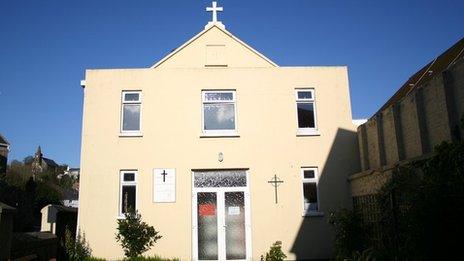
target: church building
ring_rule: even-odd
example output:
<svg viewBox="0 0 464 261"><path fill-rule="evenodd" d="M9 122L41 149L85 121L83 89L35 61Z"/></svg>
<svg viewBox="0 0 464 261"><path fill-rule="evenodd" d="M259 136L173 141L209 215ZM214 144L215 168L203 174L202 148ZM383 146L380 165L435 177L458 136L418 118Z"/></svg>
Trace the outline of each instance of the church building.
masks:
<svg viewBox="0 0 464 261"><path fill-rule="evenodd" d="M290 260L326 259L333 257L333 232L328 220L330 213L352 206L347 178L349 174L359 171L356 127L352 120L347 66L280 66L227 30L224 24L217 19L217 12L223 10L214 3L206 10L212 12L212 19L203 30L162 59L148 68L130 69L88 69L82 83L84 95L78 227L88 242L94 256L115 260L124 256L121 246L116 242L117 220L122 218L129 207L140 212L143 220L154 227L163 236L146 255L150 256L177 257L183 260L259 260L276 240L282 242L282 249Z"/></svg>

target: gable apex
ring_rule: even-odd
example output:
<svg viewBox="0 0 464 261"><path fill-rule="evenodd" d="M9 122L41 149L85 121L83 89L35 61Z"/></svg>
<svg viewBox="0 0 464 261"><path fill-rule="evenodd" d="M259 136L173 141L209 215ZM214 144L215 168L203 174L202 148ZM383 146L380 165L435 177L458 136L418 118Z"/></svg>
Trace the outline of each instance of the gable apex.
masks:
<svg viewBox="0 0 464 261"><path fill-rule="evenodd" d="M196 42L204 37L209 33L215 29L231 39L233 43L245 50L256 57L255 62L261 63L259 65L255 65L251 64L248 66L236 66L232 65L231 67L278 67L278 65L268 58L241 40L225 29L221 22L214 23L208 23L202 31L193 37L170 53L149 68L157 68L165 66L168 62L176 57L181 55L184 50L192 47ZM188 66L184 65L172 66L166 66L167 67L196 67L194 66ZM210 44L217 44L215 41ZM201 63L201 61L196 61L197 63ZM257 61L260 60L260 62Z"/></svg>

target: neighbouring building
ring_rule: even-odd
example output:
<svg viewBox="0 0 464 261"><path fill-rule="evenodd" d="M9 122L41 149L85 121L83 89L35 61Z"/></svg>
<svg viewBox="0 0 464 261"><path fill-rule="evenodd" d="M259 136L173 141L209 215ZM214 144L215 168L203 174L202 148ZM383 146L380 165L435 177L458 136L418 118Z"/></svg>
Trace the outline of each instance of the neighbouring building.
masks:
<svg viewBox="0 0 464 261"><path fill-rule="evenodd" d="M6 172L7 165L8 159L8 155L10 148L10 144L2 134L0 134L0 176L5 174Z"/></svg>
<svg viewBox="0 0 464 261"><path fill-rule="evenodd" d="M37 150L34 156L33 160L31 164L34 181L36 179L38 174L48 171L53 172L55 172L59 170L59 166L54 160L44 157L43 156L40 145L37 149Z"/></svg>
<svg viewBox="0 0 464 261"><path fill-rule="evenodd" d="M62 201L63 205L67 207L78 208L78 203L79 203L78 199L79 191L79 179L80 169L78 168L72 168L68 167L63 173L57 175L58 179L62 179L66 177L69 177L69 181L71 181L73 185L69 188L61 190L62 196Z"/></svg>
<svg viewBox="0 0 464 261"><path fill-rule="evenodd" d="M379 111L364 124L360 125L357 130L362 171L351 176L350 181L351 190L355 204L363 204L363 202L374 202L370 200L382 186L390 178L392 173L397 167L419 159L424 159L432 155L434 147L444 141L450 141L463 138L463 134L460 128L461 120L464 116L464 38L425 66L409 78L399 90L381 107Z"/></svg>
<svg viewBox="0 0 464 261"><path fill-rule="evenodd" d="M145 222L155 227L163 236L147 254L191 260L257 260L277 241L281 241L289 259L327 259L333 257L333 232L328 223L330 212L352 207L347 176L360 170L357 142L356 126L352 121L347 68L343 66L280 66L230 33L217 19L216 12L221 9L213 1L213 18L202 31L150 67L137 69L88 69L81 83L84 87L84 95L78 225L96 256L114 260L123 258L123 251L115 239L117 222L129 208L137 209Z"/></svg>

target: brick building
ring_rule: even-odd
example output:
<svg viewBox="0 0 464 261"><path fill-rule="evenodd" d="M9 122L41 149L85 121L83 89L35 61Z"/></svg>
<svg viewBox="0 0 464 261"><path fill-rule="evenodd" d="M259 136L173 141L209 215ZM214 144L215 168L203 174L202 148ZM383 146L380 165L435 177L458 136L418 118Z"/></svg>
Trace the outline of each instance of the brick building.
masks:
<svg viewBox="0 0 464 261"><path fill-rule="evenodd" d="M459 128L460 120L464 114L464 38L418 71L382 106L380 110L365 123L359 126L357 131L362 171L353 175L349 178L352 196L355 198L374 194L388 179L395 168L399 165L406 164L412 161L430 156L434 147L444 141L449 141L462 138L463 134Z"/></svg>

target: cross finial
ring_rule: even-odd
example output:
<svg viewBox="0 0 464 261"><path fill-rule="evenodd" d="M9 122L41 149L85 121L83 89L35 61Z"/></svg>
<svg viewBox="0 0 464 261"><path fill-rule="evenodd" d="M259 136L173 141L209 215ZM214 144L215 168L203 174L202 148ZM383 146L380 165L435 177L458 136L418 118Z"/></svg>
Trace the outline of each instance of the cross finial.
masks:
<svg viewBox="0 0 464 261"><path fill-rule="evenodd" d="M212 12L212 21L213 23L217 23L218 22L217 19L217 12L219 11L223 11L223 7L217 7L217 2L215 1L212 2L212 7L206 7L206 11L211 12Z"/></svg>

